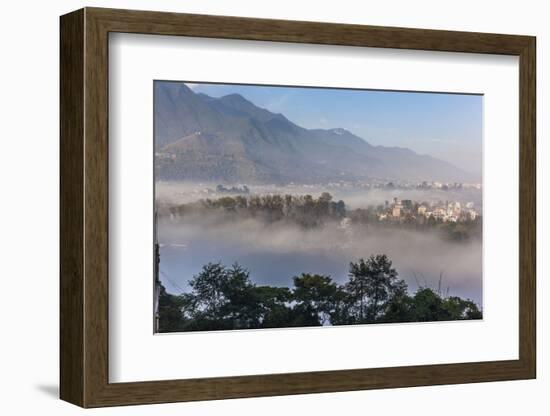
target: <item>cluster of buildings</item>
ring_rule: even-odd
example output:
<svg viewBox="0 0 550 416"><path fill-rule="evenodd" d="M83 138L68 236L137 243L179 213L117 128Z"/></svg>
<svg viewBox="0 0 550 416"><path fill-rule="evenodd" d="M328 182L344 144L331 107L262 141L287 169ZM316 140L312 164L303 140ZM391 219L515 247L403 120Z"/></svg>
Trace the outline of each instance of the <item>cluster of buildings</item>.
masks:
<svg viewBox="0 0 550 416"><path fill-rule="evenodd" d="M421 182L406 180L392 180L390 181L382 179L370 179L367 181L350 181L348 180L334 181L324 185L329 188L357 188L370 189L393 190L439 190L446 191L471 189L482 190L482 183L450 182L426 181ZM311 185L312 188L320 185Z"/></svg>
<svg viewBox="0 0 550 416"><path fill-rule="evenodd" d="M216 187L215 193L226 194L249 194L250 190L248 186L246 185L238 186L240 185L230 187L226 187L220 184Z"/></svg>
<svg viewBox="0 0 550 416"><path fill-rule="evenodd" d="M160 152L155 152L155 158L159 160L176 160L177 158L177 157L176 153Z"/></svg>
<svg viewBox="0 0 550 416"><path fill-rule="evenodd" d="M474 189L481 190L482 186L481 183L470 183L456 182L448 183L440 182L434 181L436 182L430 182L425 181L416 184L416 189L428 189L451 190Z"/></svg>
<svg viewBox="0 0 550 416"><path fill-rule="evenodd" d="M384 207L378 212L378 221L389 220L399 221L409 219L423 221L432 217L436 220L444 222L454 222L471 221L475 220L478 214L474 208L474 202L469 202L463 205L457 201L440 201L433 203L426 202L418 203L411 200L401 200L394 198L392 202L386 201Z"/></svg>

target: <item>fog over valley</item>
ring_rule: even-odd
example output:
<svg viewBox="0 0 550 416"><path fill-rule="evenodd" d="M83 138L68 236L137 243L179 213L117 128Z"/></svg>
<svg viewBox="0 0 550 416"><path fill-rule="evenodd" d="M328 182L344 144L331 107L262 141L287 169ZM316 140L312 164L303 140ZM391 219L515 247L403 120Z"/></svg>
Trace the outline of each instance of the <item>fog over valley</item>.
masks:
<svg viewBox="0 0 550 416"><path fill-rule="evenodd" d="M254 218L228 219L217 211L209 212L190 212L177 218L170 214L170 207L196 202L201 200L223 198L226 193L216 193L216 184L174 183L158 182L157 187L157 204L159 211L158 232L161 262L161 279L170 293L189 291L188 282L207 262L221 262L228 265L237 262L249 270L252 281L260 285L291 286L293 277L303 273L329 275L338 283L347 280L349 263L374 254L388 254L402 279L406 281L411 291L426 286L443 293L471 299L481 306L482 300L482 241L478 237L461 243L446 240L436 231L420 231L386 227L381 228L363 225L346 226L342 221L328 222L315 228L305 228L294 224L281 222L269 223ZM329 189L334 201L342 199L348 209L366 208L395 198L425 201L445 199L481 202L481 190L442 191L438 190L393 190L379 189L367 190L351 187L339 189L335 188L296 185L281 188L274 186L248 187L249 195L280 194L304 195L307 191L317 198L323 190Z"/></svg>
<svg viewBox="0 0 550 416"><path fill-rule="evenodd" d="M442 201L449 200L458 201L464 204L470 202L474 203L478 211L482 211L482 191L476 188L456 190L445 190L435 189L423 190L412 187L408 189L401 188L389 189L383 187L375 188L367 182L358 183L341 183L305 185L301 184L275 185L246 185L250 194L262 195L267 194L280 194L303 195L308 194L317 196L324 192L328 192L332 195L334 200L344 200L347 206L351 208L365 208L371 205L378 205L395 198L419 201ZM221 197L230 193L215 192L219 184L214 182L195 182L157 181L155 185L155 193L158 206L182 204L196 201L201 199ZM231 186L239 187L243 185L236 184Z"/></svg>

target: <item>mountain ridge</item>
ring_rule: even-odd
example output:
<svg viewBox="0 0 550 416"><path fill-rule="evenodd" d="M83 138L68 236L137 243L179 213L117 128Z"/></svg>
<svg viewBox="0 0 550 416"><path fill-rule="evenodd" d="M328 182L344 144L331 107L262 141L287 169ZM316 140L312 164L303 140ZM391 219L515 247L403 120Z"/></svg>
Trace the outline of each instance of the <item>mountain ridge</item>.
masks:
<svg viewBox="0 0 550 416"><path fill-rule="evenodd" d="M256 105L239 94L231 94L218 98L194 92L182 82L155 82L155 150L157 154L155 166L157 177L163 180L190 180L251 183L307 183L374 178L452 181L467 181L471 179L471 175L451 164L428 155L420 155L407 148L395 148L373 145L343 128L321 129L306 129L294 123L282 114L269 111Z"/></svg>

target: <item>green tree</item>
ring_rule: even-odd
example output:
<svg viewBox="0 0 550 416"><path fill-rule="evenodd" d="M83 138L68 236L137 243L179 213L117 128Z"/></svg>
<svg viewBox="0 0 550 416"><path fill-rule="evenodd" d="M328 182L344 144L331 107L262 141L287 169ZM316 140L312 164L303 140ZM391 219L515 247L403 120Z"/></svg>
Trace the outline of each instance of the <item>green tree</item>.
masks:
<svg viewBox="0 0 550 416"><path fill-rule="evenodd" d="M230 322L230 326L234 329L243 328L255 328L259 326L260 320L258 300L255 294L255 287L251 282L249 276L249 271L235 263L229 268L224 269L221 288L223 294L224 302L220 312L220 318Z"/></svg>
<svg viewBox="0 0 550 416"><path fill-rule="evenodd" d="M221 310L226 300L223 291L226 285L225 282L227 276L225 267L220 263L210 263L204 265L200 273L192 278L189 283L195 300L193 307L200 311L206 316L214 319L221 316Z"/></svg>
<svg viewBox="0 0 550 416"><path fill-rule="evenodd" d="M386 255L377 255L375 256L370 256L367 260L361 259L356 263L350 263L349 280L345 287L346 292L349 294L349 299L352 303L351 312L355 315L357 323L375 322L379 318L387 302L395 296L406 293L406 285L404 281L399 279L397 271L392 267L392 263Z"/></svg>
<svg viewBox="0 0 550 416"><path fill-rule="evenodd" d="M182 330L182 309L183 304L181 299L177 296L168 293L163 285L160 285L160 289L158 302L159 332L177 332Z"/></svg>
<svg viewBox="0 0 550 416"><path fill-rule="evenodd" d="M248 271L237 264L228 268L219 263L208 263L190 282L191 292L182 296L183 308L183 316L186 324L194 329L233 329L259 327L259 308L257 304L257 298L254 294L254 286L250 281Z"/></svg>
<svg viewBox="0 0 550 416"><path fill-rule="evenodd" d="M413 316L413 321L417 322L438 321L451 320L451 315L448 310L444 308L444 301L436 292L429 288L420 288L415 294L413 298L412 312Z"/></svg>
<svg viewBox="0 0 550 416"><path fill-rule="evenodd" d="M293 298L295 302L295 310L301 315L304 322L308 322L313 325L323 325L330 322L330 318L337 308L337 300L336 296L338 288L329 276L325 276L316 274L306 274L304 273L293 278L294 283Z"/></svg>
<svg viewBox="0 0 550 416"><path fill-rule="evenodd" d="M255 302L258 306L259 326L263 328L275 328L291 326L294 319L292 308L288 306L292 299L292 294L289 288L283 287L259 286L255 286L254 291Z"/></svg>
<svg viewBox="0 0 550 416"><path fill-rule="evenodd" d="M453 297L443 298L431 288L420 288L412 297L407 294L395 297L388 304L382 320L388 322L419 322L436 321L455 320L478 319L482 319L482 314L475 303L470 300L465 300L459 297Z"/></svg>
<svg viewBox="0 0 550 416"><path fill-rule="evenodd" d="M470 300L465 300L459 297L452 296L444 299L443 304L443 309L450 315L450 319L454 320L475 319L482 319L482 313L474 302Z"/></svg>
<svg viewBox="0 0 550 416"><path fill-rule="evenodd" d="M331 210L333 215L337 218L342 218L346 216L346 208L345 204L343 200L339 200L339 201L331 203Z"/></svg>
<svg viewBox="0 0 550 416"><path fill-rule="evenodd" d="M413 309L414 303L412 298L406 293L403 293L394 295L387 303L382 317L381 315L380 321L389 323L396 322L410 322L414 321L414 314Z"/></svg>

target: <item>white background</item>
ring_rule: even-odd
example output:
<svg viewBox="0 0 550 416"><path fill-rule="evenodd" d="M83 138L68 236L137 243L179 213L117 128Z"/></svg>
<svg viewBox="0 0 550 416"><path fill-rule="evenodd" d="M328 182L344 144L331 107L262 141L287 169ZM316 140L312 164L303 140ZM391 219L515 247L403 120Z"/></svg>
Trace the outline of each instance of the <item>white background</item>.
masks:
<svg viewBox="0 0 550 416"><path fill-rule="evenodd" d="M110 381L119 382L311 371L518 359L518 227L519 217L518 90L519 70L517 57L366 48L340 47L225 40L115 34L110 39L109 167L110 263L109 283ZM153 210L153 88L152 79L177 79L272 84L483 93L484 190L483 321L331 327L300 329L274 329L258 331L227 331L161 335L153 336L151 313L153 309L152 272L154 262L152 226ZM508 239L502 239L502 224L507 223ZM221 71L218 62L225 62Z"/></svg>
<svg viewBox="0 0 550 416"><path fill-rule="evenodd" d="M541 300L549 296L550 285L544 283L547 266L543 269L543 244L550 236L550 229L542 214L550 209L550 201L542 186L549 181L549 170L542 165L550 162L550 147L546 142L544 126L545 104L550 98L545 65L550 52L550 34L544 2L469 1L451 2L430 1L358 2L352 0L303 2L279 0L258 2L234 0L224 3L215 0L175 1L54 1L47 2L15 2L4 5L2 16L1 114L3 146L0 158L3 197L0 209L3 273L0 309L2 336L0 350L1 392L0 410L6 414L36 413L61 415L78 414L84 411L56 399L58 382L58 64L58 15L85 5L295 19L537 35L538 39L538 185L538 248L539 380L300 396L182 404L173 404L87 411L88 414L209 415L258 415L301 414L334 415L345 410L352 414L370 411L391 414L434 415L494 414L507 415L523 414L546 415L549 409L550 367L544 349L548 342L547 309Z"/></svg>

